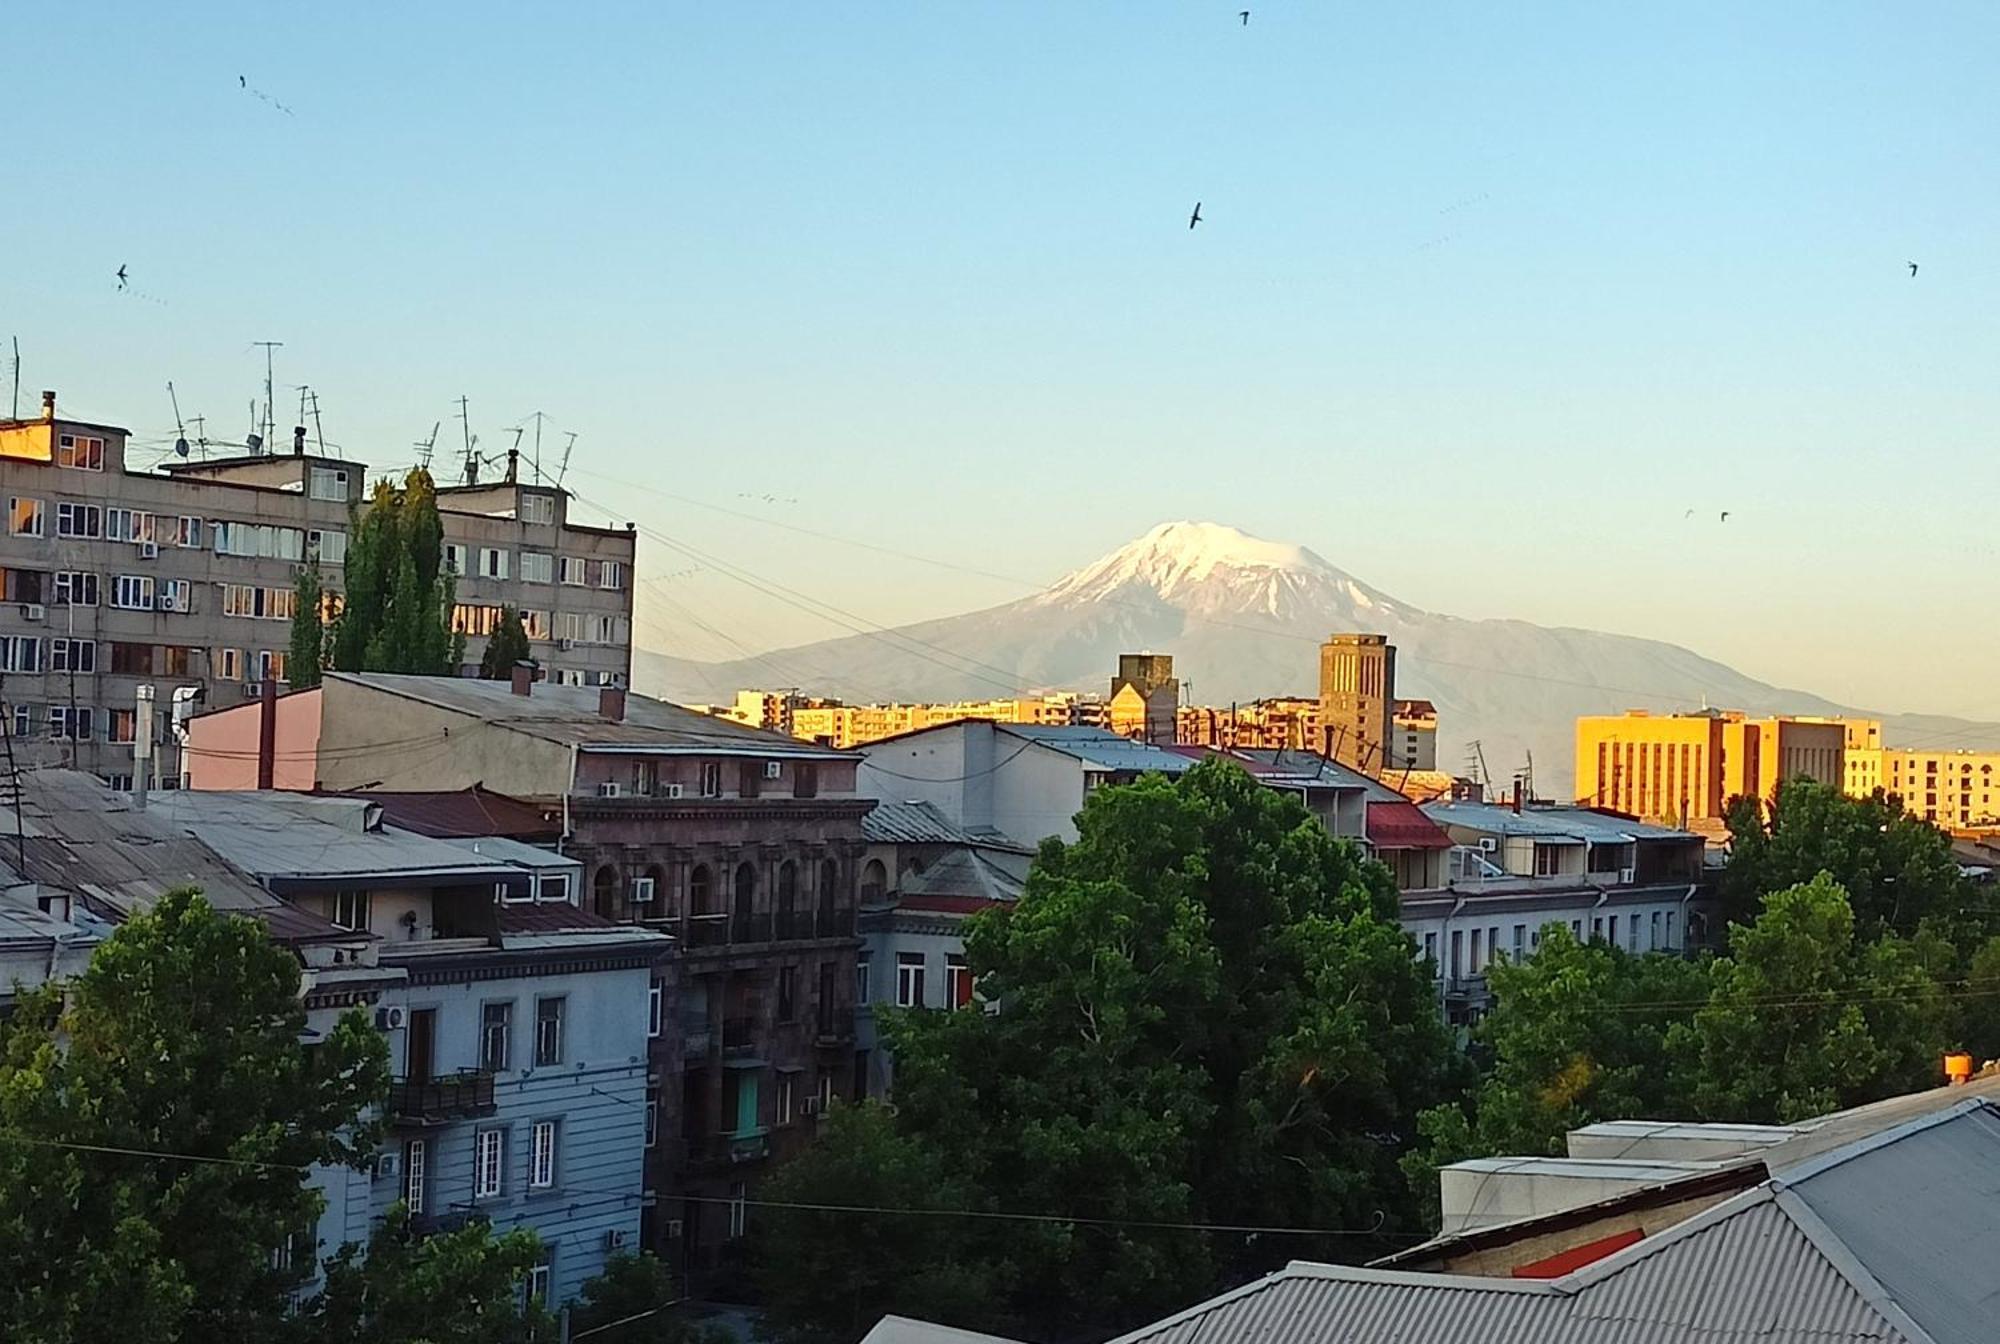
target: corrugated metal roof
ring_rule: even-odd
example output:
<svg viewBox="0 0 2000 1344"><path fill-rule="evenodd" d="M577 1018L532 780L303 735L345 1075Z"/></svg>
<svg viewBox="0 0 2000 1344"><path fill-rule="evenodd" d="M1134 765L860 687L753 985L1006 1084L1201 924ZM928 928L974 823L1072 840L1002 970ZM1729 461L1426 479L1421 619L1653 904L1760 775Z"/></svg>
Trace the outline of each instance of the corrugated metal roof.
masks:
<svg viewBox="0 0 2000 1344"><path fill-rule="evenodd" d="M536 683L528 696L514 695L509 682L382 673L328 673L326 678L408 698L546 740L609 749L623 748L740 754L777 758L844 759L852 755L635 694L626 694L624 718L616 722L601 717L599 689Z"/></svg>
<svg viewBox="0 0 2000 1344"><path fill-rule="evenodd" d="M1694 833L1609 815L1574 806L1526 806L1518 813L1500 804L1441 800L1421 805L1426 814L1442 825L1456 824L1497 834L1571 839L1599 843L1622 843L1634 840L1698 840Z"/></svg>
<svg viewBox="0 0 2000 1344"><path fill-rule="evenodd" d="M932 803L917 801L878 801L877 805L862 818L862 838L869 843L908 844L969 844L972 838Z"/></svg>
<svg viewBox="0 0 2000 1344"><path fill-rule="evenodd" d="M179 790L154 796L150 814L186 829L236 867L264 879L363 876L386 881L397 876L473 878L489 877L496 882L519 876L521 870L513 864L476 854L457 844L379 825L379 811L369 816L371 805L357 799L265 792L234 793Z"/></svg>
<svg viewBox="0 0 2000 1344"><path fill-rule="evenodd" d="M919 874L903 878L899 892L906 897L967 897L987 901L1010 902L1018 899L1024 887L1023 880L969 848L950 851Z"/></svg>
<svg viewBox="0 0 2000 1344"><path fill-rule="evenodd" d="M1083 726L994 724L995 731L1026 739L1079 760L1097 769L1114 772L1179 774L1193 768L1195 761L1159 746L1138 742L1101 728Z"/></svg>
<svg viewBox="0 0 2000 1344"><path fill-rule="evenodd" d="M342 795L379 803L389 823L418 834L440 838L501 836L524 841L554 840L561 835L560 823L537 805L475 786L465 790L420 792L378 792Z"/></svg>
<svg viewBox="0 0 2000 1344"><path fill-rule="evenodd" d="M1371 801L1366 803L1366 835L1369 843L1379 849L1448 849L1453 846L1450 836L1414 804L1400 800L1387 802Z"/></svg>
<svg viewBox="0 0 2000 1344"><path fill-rule="evenodd" d="M890 1314L882 1318L862 1340L860 1344L1015 1344L1015 1340L934 1324Z"/></svg>

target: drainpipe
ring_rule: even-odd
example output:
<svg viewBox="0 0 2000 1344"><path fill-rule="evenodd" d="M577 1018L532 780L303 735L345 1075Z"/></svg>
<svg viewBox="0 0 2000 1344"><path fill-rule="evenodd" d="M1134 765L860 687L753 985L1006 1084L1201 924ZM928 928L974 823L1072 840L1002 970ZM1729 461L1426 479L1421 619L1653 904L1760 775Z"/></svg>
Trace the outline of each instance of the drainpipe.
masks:
<svg viewBox="0 0 2000 1344"><path fill-rule="evenodd" d="M576 786L578 766L578 745L572 742L569 749L569 779L563 795L563 819L562 832L555 851L560 855L565 854L565 845L572 835L571 816L571 796Z"/></svg>
<svg viewBox="0 0 2000 1344"><path fill-rule="evenodd" d="M1684 957L1690 949L1688 905L1699 889L1698 884L1690 884L1679 903L1680 912L1682 916L1681 927L1683 943L1680 952Z"/></svg>

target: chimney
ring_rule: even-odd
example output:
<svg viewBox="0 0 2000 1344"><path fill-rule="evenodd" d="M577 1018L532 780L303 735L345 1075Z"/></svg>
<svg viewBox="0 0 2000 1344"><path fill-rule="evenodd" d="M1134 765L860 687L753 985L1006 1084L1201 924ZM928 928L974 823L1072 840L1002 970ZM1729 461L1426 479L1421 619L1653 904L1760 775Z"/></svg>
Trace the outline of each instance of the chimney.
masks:
<svg viewBox="0 0 2000 1344"><path fill-rule="evenodd" d="M534 674L534 665L528 662L516 662L511 670L511 688L513 694L523 697L530 697Z"/></svg>
<svg viewBox="0 0 2000 1344"><path fill-rule="evenodd" d="M293 451L295 456L304 456L306 431L305 426L295 426L293 430Z"/></svg>
<svg viewBox="0 0 2000 1344"><path fill-rule="evenodd" d="M45 422L53 422L55 418L56 400L56 392L52 390L43 390L42 395L42 417Z"/></svg>
<svg viewBox="0 0 2000 1344"><path fill-rule="evenodd" d="M519 453L517 448L509 448L507 458L507 466L506 483L511 484L516 484L518 475L518 461Z"/></svg>
<svg viewBox="0 0 2000 1344"><path fill-rule="evenodd" d="M275 706L276 692L276 678L268 673L260 683L260 712L257 769L257 789L267 791L274 788L274 775L276 724Z"/></svg>
<svg viewBox="0 0 2000 1344"><path fill-rule="evenodd" d="M621 722L625 719L626 703L626 693L623 688L610 686L600 688L599 707L600 717L610 722Z"/></svg>
<svg viewBox="0 0 2000 1344"><path fill-rule="evenodd" d="M1518 777L1513 781L1512 794L1512 811L1518 816L1522 810L1522 788L1521 781Z"/></svg>

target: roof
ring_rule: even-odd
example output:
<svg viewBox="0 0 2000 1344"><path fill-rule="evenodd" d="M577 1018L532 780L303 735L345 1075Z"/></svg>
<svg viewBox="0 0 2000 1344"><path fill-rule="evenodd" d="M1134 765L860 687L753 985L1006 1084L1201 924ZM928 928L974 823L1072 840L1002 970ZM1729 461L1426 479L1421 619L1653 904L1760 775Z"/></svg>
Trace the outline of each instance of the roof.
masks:
<svg viewBox="0 0 2000 1344"><path fill-rule="evenodd" d="M1120 1338L1119 1344L1459 1344L1741 1344L1969 1344L1987 1339L1999 1293L1991 1272L2000 1259L2000 1202L1992 1197L2000 1161L2000 1112L1986 1098L1974 1098L1840 1149L1744 1191L1665 1231L1552 1280L1505 1279L1294 1263L1286 1269Z"/></svg>
<svg viewBox="0 0 2000 1344"><path fill-rule="evenodd" d="M880 801L862 820L862 837L867 843L964 844L971 842L965 832L932 803L913 801L901 802Z"/></svg>
<svg viewBox="0 0 2000 1344"><path fill-rule="evenodd" d="M1034 725L994 724L995 731L1025 739L1038 745L1071 757L1092 768L1110 772L1179 774L1193 768L1196 762L1163 747L1136 741L1102 728L1072 725Z"/></svg>
<svg viewBox="0 0 2000 1344"><path fill-rule="evenodd" d="M899 888L901 903L908 908L921 908L926 898L971 898L983 902L1012 902L1018 900L1024 888L1024 880L971 848L961 848L949 852L922 872L905 877Z"/></svg>
<svg viewBox="0 0 2000 1344"><path fill-rule="evenodd" d="M1399 801L1369 801L1366 806L1366 835L1370 844L1377 849L1448 849L1452 847L1451 837L1414 803Z"/></svg>
<svg viewBox="0 0 2000 1344"><path fill-rule="evenodd" d="M894 1315L883 1317L863 1338L860 1344L1017 1344L1005 1338L934 1324Z"/></svg>
<svg viewBox="0 0 2000 1344"><path fill-rule="evenodd" d="M385 819L394 826L422 835L441 838L502 836L525 841L554 840L561 835L561 825L535 804L475 786L464 790L420 792L371 792L342 796L359 796L380 805Z"/></svg>
<svg viewBox="0 0 2000 1344"><path fill-rule="evenodd" d="M0 898L0 949L46 949L54 945L88 945L99 941L102 935L93 927L61 918L35 906ZM0 994L8 988L0 984Z"/></svg>
<svg viewBox="0 0 2000 1344"><path fill-rule="evenodd" d="M510 682L401 674L328 672L325 683L340 682L410 699L547 741L604 750L732 754L774 758L852 760L852 753L821 747L781 734L743 725L647 697L626 693L624 719L615 722L600 715L600 689L535 683L529 695L515 695Z"/></svg>
<svg viewBox="0 0 2000 1344"><path fill-rule="evenodd" d="M1357 789L1363 791L1370 801L1397 801L1403 796L1361 772L1330 758L1313 752L1286 748L1238 748L1231 753L1234 757L1266 767L1279 773L1328 787Z"/></svg>
<svg viewBox="0 0 2000 1344"><path fill-rule="evenodd" d="M1441 800L1421 805L1425 814L1441 825L1455 825L1501 835L1522 836L1598 844L1619 844L1639 840L1694 840L1700 838L1692 832L1652 824L1583 807L1532 805L1515 812L1511 807L1493 803Z"/></svg>
<svg viewBox="0 0 2000 1344"><path fill-rule="evenodd" d="M1433 702L1427 699L1399 699L1394 702L1393 713L1396 717L1437 716L1437 711Z"/></svg>

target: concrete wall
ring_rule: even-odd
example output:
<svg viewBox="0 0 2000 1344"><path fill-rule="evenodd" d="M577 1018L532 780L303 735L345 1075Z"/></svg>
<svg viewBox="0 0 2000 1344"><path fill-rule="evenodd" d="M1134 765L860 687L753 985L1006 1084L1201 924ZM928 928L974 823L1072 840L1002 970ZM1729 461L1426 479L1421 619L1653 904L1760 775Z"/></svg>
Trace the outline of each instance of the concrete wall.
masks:
<svg viewBox="0 0 2000 1344"><path fill-rule="evenodd" d="M856 788L863 796L885 801L921 801L936 805L950 821L961 826L993 826L993 786L990 771L996 745L993 725L966 721L859 748L864 759L857 774ZM1010 752L1019 747L1019 740L1006 738L1004 750Z"/></svg>
<svg viewBox="0 0 2000 1344"><path fill-rule="evenodd" d="M182 762L189 788L208 790L255 790L258 786L258 757L262 712L261 703L251 703L198 716L189 722L189 743ZM277 746L274 750L273 787L282 790L312 791L317 783L317 748L321 727L321 690L315 688L279 696L275 702Z"/></svg>
<svg viewBox="0 0 2000 1344"><path fill-rule="evenodd" d="M1021 750L1019 740L1005 739L998 746L1002 763L992 773L993 825L1012 839L1031 846L1052 835L1068 843L1078 838L1075 817L1082 807L1086 790L1086 766L1076 759L1037 745Z"/></svg>
<svg viewBox="0 0 2000 1344"><path fill-rule="evenodd" d="M327 789L452 790L479 784L490 790L521 797L559 796L569 784L569 753L565 747L401 696L330 678L324 685L318 779Z"/></svg>

